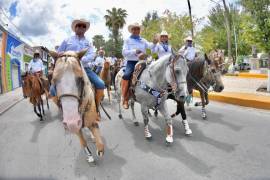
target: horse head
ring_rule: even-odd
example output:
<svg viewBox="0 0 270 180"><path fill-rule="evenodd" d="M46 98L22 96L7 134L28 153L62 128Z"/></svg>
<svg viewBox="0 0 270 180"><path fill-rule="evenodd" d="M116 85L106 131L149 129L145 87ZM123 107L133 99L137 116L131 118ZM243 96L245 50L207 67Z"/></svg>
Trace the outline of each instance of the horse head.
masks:
<svg viewBox="0 0 270 180"><path fill-rule="evenodd" d="M172 55L170 58L169 65L166 70L166 78L168 83L171 84L173 90L175 94L176 99L179 100L183 100L187 95L187 83L186 79L188 71L188 68L186 60L180 55L175 55L177 56Z"/></svg>
<svg viewBox="0 0 270 180"><path fill-rule="evenodd" d="M210 60L206 54L205 55L204 60L205 58L205 64L203 80L206 84L208 84L214 88L212 89L216 92L220 92L224 89L224 85L222 79L222 75L219 66L217 66L215 61L214 60Z"/></svg>
<svg viewBox="0 0 270 180"><path fill-rule="evenodd" d="M88 50L84 50L79 52L68 51L60 54L52 51L51 50L50 54L56 61L55 67L52 79L52 84L56 85L57 96L60 102L62 108L63 114L63 122L66 127L72 132L78 132L82 125L82 120L81 116L79 112L79 105L81 98L83 90L83 82L82 78L83 76L83 72L80 64L80 60L87 51Z"/></svg>

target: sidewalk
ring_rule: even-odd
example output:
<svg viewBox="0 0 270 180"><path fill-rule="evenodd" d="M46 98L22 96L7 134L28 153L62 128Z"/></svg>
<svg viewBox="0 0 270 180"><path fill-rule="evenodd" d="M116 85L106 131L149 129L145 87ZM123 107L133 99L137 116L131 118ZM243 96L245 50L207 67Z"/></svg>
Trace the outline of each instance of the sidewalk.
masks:
<svg viewBox="0 0 270 180"><path fill-rule="evenodd" d="M13 91L5 93L0 95L0 116L9 109L15 105L22 100L23 100L22 88L18 88Z"/></svg>
<svg viewBox="0 0 270 180"><path fill-rule="evenodd" d="M243 106L257 108L270 110L270 93L264 92L259 92L255 91L263 84L266 84L267 80L267 79L250 78L250 77L246 78L242 78L230 76L224 76L223 78L223 82L225 87L223 92L219 93L217 93L213 92L209 93L209 99L212 100ZM198 92L194 92L194 96L199 97L199 93Z"/></svg>

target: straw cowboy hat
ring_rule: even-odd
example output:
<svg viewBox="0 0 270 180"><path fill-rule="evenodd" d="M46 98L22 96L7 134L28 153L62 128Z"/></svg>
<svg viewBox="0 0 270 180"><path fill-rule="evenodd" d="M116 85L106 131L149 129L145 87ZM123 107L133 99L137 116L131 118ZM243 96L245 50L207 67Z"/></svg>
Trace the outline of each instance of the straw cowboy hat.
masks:
<svg viewBox="0 0 270 180"><path fill-rule="evenodd" d="M86 26L86 32L88 30L90 26L90 22L84 19L77 19L73 20L71 27L74 32L75 32L75 28L77 24L85 24Z"/></svg>
<svg viewBox="0 0 270 180"><path fill-rule="evenodd" d="M189 36L185 38L185 41L193 41L191 36Z"/></svg>
<svg viewBox="0 0 270 180"><path fill-rule="evenodd" d="M131 29L132 31L132 28L137 27L139 27L141 31L143 30L143 26L136 22L136 23L131 24L128 26L128 30L131 34L132 33Z"/></svg>
<svg viewBox="0 0 270 180"><path fill-rule="evenodd" d="M169 36L169 35L166 31L162 31L160 34L160 36Z"/></svg>

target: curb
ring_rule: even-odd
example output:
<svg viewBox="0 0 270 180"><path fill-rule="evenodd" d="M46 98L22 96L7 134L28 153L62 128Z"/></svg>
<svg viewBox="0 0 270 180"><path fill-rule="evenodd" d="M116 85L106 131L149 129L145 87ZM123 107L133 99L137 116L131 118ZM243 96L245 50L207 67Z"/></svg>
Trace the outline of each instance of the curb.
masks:
<svg viewBox="0 0 270 180"><path fill-rule="evenodd" d="M268 75L266 74L261 74L247 73L241 73L237 74L225 74L225 76L229 76L243 78L252 78L267 79L268 77Z"/></svg>
<svg viewBox="0 0 270 180"><path fill-rule="evenodd" d="M22 101L24 98L23 97L21 98L16 101L15 101L11 104L5 108L1 111L0 112L0 117L2 115L7 111L18 103Z"/></svg>
<svg viewBox="0 0 270 180"><path fill-rule="evenodd" d="M226 103L231 104L243 106L248 107L256 108L261 109L270 110L270 96L257 95L253 94L244 93L228 92L216 93L212 92L210 93L209 94L209 99L212 100ZM193 95L196 97L200 97L200 95L198 91L193 91Z"/></svg>

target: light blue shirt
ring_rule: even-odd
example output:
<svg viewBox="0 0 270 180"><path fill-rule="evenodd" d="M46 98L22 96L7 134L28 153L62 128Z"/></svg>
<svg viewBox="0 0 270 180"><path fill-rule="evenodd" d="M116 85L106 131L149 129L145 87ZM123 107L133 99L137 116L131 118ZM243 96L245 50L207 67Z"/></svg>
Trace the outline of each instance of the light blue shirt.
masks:
<svg viewBox="0 0 270 180"><path fill-rule="evenodd" d="M148 48L151 49L153 48L153 44L148 42L148 41L142 38L139 40L134 39L129 37L129 38L124 41L123 49L122 50L122 54L126 60L131 61L137 61L139 60L136 54L136 50L139 50L143 52L144 53L146 53L146 49Z"/></svg>
<svg viewBox="0 0 270 180"><path fill-rule="evenodd" d="M166 52L162 45L159 43L153 48L152 54L153 53L157 53L159 58L163 56L168 54L172 54L172 50L171 45L168 45L168 51Z"/></svg>
<svg viewBox="0 0 270 180"><path fill-rule="evenodd" d="M43 63L41 59L36 59L35 61L32 59L29 64L28 67L28 72L34 73L39 71L43 71L44 69Z"/></svg>
<svg viewBox="0 0 270 180"><path fill-rule="evenodd" d="M85 37L81 38L80 38L76 35L75 35L63 41L59 48L58 47L58 52L73 51L79 52L80 51L84 49L88 48L88 50L86 54L81 58L82 65L85 67L89 67L90 66L94 63L95 59L95 53L92 45Z"/></svg>
<svg viewBox="0 0 270 180"><path fill-rule="evenodd" d="M97 56L95 60L95 65L98 66L103 66L105 60L104 57L100 56Z"/></svg>

